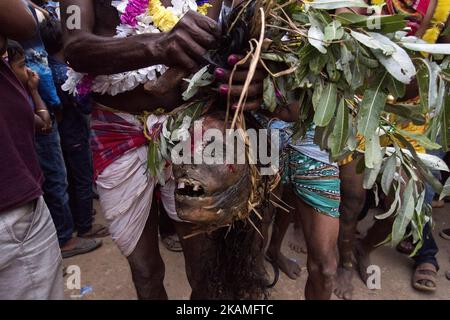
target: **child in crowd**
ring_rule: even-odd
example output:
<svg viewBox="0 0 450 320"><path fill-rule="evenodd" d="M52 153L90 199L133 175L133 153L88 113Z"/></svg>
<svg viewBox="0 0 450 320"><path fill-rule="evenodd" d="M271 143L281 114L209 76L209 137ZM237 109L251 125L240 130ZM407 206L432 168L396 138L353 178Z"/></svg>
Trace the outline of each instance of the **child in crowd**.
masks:
<svg viewBox="0 0 450 320"><path fill-rule="evenodd" d="M35 114L35 130L38 132L45 133L52 129L52 125L51 118L46 106L41 97L38 91L39 77L36 73L27 67L25 61L25 53L21 45L14 41L9 41L7 51L7 60L12 70L29 94L31 105Z"/></svg>

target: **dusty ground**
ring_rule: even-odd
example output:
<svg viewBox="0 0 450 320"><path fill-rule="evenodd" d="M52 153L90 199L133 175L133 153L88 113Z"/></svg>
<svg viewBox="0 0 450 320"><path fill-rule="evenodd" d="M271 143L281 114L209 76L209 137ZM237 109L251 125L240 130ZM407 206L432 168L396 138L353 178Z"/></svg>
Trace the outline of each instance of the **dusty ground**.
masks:
<svg viewBox="0 0 450 320"><path fill-rule="evenodd" d="M438 260L441 267L438 277L438 290L433 294L420 293L414 290L410 284L412 269L412 261L406 256L387 246L377 249L372 256L372 263L381 267L381 290L369 290L358 278L354 279L355 290L354 299L450 299L450 282L445 277L445 271L450 270L450 242L439 237L438 232L443 228L450 227L450 204L447 203L445 208L435 209L434 216L436 225L434 231L435 237L440 249ZM110 238L105 238L103 246L94 252L64 260L64 266L77 265L81 268L81 287L92 287L92 292L83 295L82 299L136 299L136 294L131 279L129 268L126 260L120 253ZM184 261L182 253L174 253L162 248L162 255L166 265L165 285L170 299L188 299L190 292L184 269ZM305 270L299 280L293 281L282 274L278 283L271 293L271 299L304 299L304 287L307 274ZM298 260L304 266L307 257L302 254L297 254L290 250L287 244L290 237L290 231L283 244L283 251L289 256ZM74 299L73 295L79 295L79 290L66 290L67 299ZM367 227L371 223L372 219L369 215L362 224ZM97 216L97 222L104 222L100 212ZM96 203L98 213L100 211Z"/></svg>

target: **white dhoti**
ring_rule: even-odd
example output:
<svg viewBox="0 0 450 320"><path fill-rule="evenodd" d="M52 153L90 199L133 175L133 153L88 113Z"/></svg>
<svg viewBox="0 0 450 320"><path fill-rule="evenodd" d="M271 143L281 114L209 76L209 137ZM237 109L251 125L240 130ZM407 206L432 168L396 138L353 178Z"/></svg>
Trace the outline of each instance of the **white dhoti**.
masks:
<svg viewBox="0 0 450 320"><path fill-rule="evenodd" d="M134 147L116 158L99 173L96 180L97 188L100 198L100 205L108 223L111 236L121 251L123 255L128 256L133 252L141 236L149 216L153 198L154 189L158 183L158 179L150 176L147 169L148 149L147 144L142 144L138 147ZM118 143L127 146L133 133L143 131L142 126L135 116L126 113L112 112L103 108L97 108L93 114L93 133L97 135L98 139L93 141L94 163L96 159L101 165L102 153L107 155ZM175 189L175 182L173 178L171 167L166 167L165 172L166 185L160 188L162 202L167 213L174 220L181 221L176 214L174 193Z"/></svg>
<svg viewBox="0 0 450 320"><path fill-rule="evenodd" d="M117 244L123 255L128 256L133 252L141 236L150 212L155 187L158 183L157 179L150 176L147 171L147 156L148 146L143 146L127 152L105 169L97 178L97 185L101 207L109 225L109 230L114 241ZM180 221L176 214L174 198L175 184L170 167L166 169L166 184L160 188L161 192L161 199L167 213L172 219Z"/></svg>

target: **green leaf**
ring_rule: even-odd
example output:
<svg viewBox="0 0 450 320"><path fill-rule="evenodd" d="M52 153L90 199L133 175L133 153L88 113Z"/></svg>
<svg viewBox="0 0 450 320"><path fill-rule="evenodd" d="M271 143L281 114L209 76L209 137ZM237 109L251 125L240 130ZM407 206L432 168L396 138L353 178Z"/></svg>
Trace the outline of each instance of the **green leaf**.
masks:
<svg viewBox="0 0 450 320"><path fill-rule="evenodd" d="M312 2L307 2L310 6L316 9L323 9L328 10L341 8L354 7L368 7L368 4L364 2L366 1L360 0L315 0Z"/></svg>
<svg viewBox="0 0 450 320"><path fill-rule="evenodd" d="M406 21L405 16L401 15L397 15L375 16L377 17L360 15L355 13L345 12L346 13L341 13L336 16L336 19L341 22L345 26L350 26L356 28L363 28L367 30L374 30L375 24L379 24L379 28L376 28L376 31L382 33L391 33L396 31L401 30L406 26Z"/></svg>
<svg viewBox="0 0 450 320"><path fill-rule="evenodd" d="M358 52L355 60L351 67L352 77L351 87L354 91L355 90L359 88L364 84L364 80L366 76L366 72L367 68L363 65L361 63L359 57L362 55Z"/></svg>
<svg viewBox="0 0 450 320"><path fill-rule="evenodd" d="M349 51L345 45L341 45L340 48L340 54L341 56L337 63L337 69L343 71L344 76L348 84L351 85L352 83L352 79L353 77L350 64L353 60L354 62L354 57L350 51Z"/></svg>
<svg viewBox="0 0 450 320"><path fill-rule="evenodd" d="M387 80L387 87L390 94L396 99L401 98L405 95L406 89L406 85L403 83L395 79L393 76L389 75Z"/></svg>
<svg viewBox="0 0 450 320"><path fill-rule="evenodd" d="M395 153L389 157L386 161L384 166L383 173L381 181L381 186L383 191L385 195L389 195L389 194L395 174L397 167L397 162Z"/></svg>
<svg viewBox="0 0 450 320"><path fill-rule="evenodd" d="M421 146L428 150L437 150L441 149L441 145L437 143L433 142L426 136L422 134L418 134L410 132L405 130L397 129L398 132L404 136L408 137L417 141L418 141Z"/></svg>
<svg viewBox="0 0 450 320"><path fill-rule="evenodd" d="M366 137L365 144L366 148L365 153L364 160L366 168L374 169L381 165L383 156L381 147L378 135L375 134L368 137Z"/></svg>
<svg viewBox="0 0 450 320"><path fill-rule="evenodd" d="M331 53L330 56L329 60L327 64L327 71L330 81L334 82L338 82L339 81L341 77L341 73L338 70L336 65L336 61L333 55Z"/></svg>
<svg viewBox="0 0 450 320"><path fill-rule="evenodd" d="M400 44L407 49L414 51L424 52L434 54L450 55L450 44L446 43L433 44L425 43L417 43L405 42L401 42Z"/></svg>
<svg viewBox="0 0 450 320"><path fill-rule="evenodd" d="M413 180L409 180L403 195L402 200L402 204L400 210L398 210L398 214L394 222L392 232L392 243L394 247L403 240L406 230L406 229L412 218L414 213L415 207L414 188L414 184Z"/></svg>
<svg viewBox="0 0 450 320"><path fill-rule="evenodd" d="M369 48L377 50L381 50L384 55L393 55L396 50L392 44L394 43L388 43L385 41L380 40L384 38L386 38L385 37L375 33L370 33L366 34L352 30L350 32L351 36L363 45Z"/></svg>
<svg viewBox="0 0 450 320"><path fill-rule="evenodd" d="M310 44L309 43L304 45L303 45L299 51L298 54L299 61L301 65L307 65L311 59L315 57L319 52L317 49Z"/></svg>
<svg viewBox="0 0 450 320"><path fill-rule="evenodd" d="M400 201L400 193L401 189L399 186L395 186L394 184L395 192L395 196L393 201L388 211L382 214L376 215L375 218L379 220L385 219L391 216L396 210Z"/></svg>
<svg viewBox="0 0 450 320"><path fill-rule="evenodd" d="M422 107L422 112L427 112L428 110L428 103L429 81L429 76L427 66L423 64L418 68L417 72L416 77L418 84L419 93L420 99L420 103Z"/></svg>
<svg viewBox="0 0 450 320"><path fill-rule="evenodd" d="M367 16L361 15L356 13L348 12L345 12L337 14L336 18L343 26L358 24L365 24L367 20Z"/></svg>
<svg viewBox="0 0 450 320"><path fill-rule="evenodd" d="M324 41L327 42L331 42L334 40L339 40L343 37L344 33L344 29L342 27L341 23L338 21L334 20L324 28Z"/></svg>
<svg viewBox="0 0 450 320"><path fill-rule="evenodd" d="M416 73L416 69L410 57L407 52L387 37L378 33L368 32L372 40L379 42L380 46L390 47L394 49L392 53L382 52L379 50L371 50L378 60L395 79L406 84L409 84Z"/></svg>
<svg viewBox="0 0 450 320"><path fill-rule="evenodd" d="M314 122L317 126L322 127L328 125L330 121L333 117L337 106L337 88L335 83L327 83L322 93L317 105L315 107Z"/></svg>
<svg viewBox="0 0 450 320"><path fill-rule="evenodd" d="M191 98L195 96L200 88L203 87L210 85L214 80L214 76L212 75L208 72L209 68L209 66L205 66L196 73L193 75L191 79L185 79L183 80L189 83L188 87L182 95L184 101L190 100Z"/></svg>
<svg viewBox="0 0 450 320"><path fill-rule="evenodd" d="M364 173L363 188L367 190L369 190L373 188L377 178L381 170L381 162L377 164L375 164L373 168L370 168L366 167Z"/></svg>
<svg viewBox="0 0 450 320"><path fill-rule="evenodd" d="M275 87L272 79L269 75L264 81L264 90L263 97L265 109L269 110L270 112L274 112L277 106L276 93Z"/></svg>
<svg viewBox="0 0 450 320"><path fill-rule="evenodd" d="M450 151L449 150L448 146L450 142L449 138L450 118L450 92L447 92L444 102L445 102L441 112L441 145L443 146L443 150L446 152Z"/></svg>
<svg viewBox="0 0 450 320"><path fill-rule="evenodd" d="M344 98L341 98L338 108L336 119L333 130L331 136L331 143L332 141L331 150L332 156L335 157L344 149L347 143L348 134L349 126L349 114L346 107Z"/></svg>
<svg viewBox="0 0 450 320"><path fill-rule="evenodd" d="M450 196L450 178L448 178L444 185L441 193L439 199L442 200L446 197L449 196Z"/></svg>
<svg viewBox="0 0 450 320"><path fill-rule="evenodd" d="M324 35L324 34L321 27L319 22L313 17L309 16L310 21L311 25L308 31L308 42L320 52L323 54L327 54L327 49L325 48Z"/></svg>
<svg viewBox="0 0 450 320"><path fill-rule="evenodd" d="M386 102L387 94L382 91L383 83L387 73L385 73L376 84L367 90L361 103L360 110L358 114L358 132L363 135L367 138L373 136L375 132L379 125L379 120L381 113L383 110Z"/></svg>
<svg viewBox="0 0 450 320"><path fill-rule="evenodd" d="M309 67L312 73L316 75L318 75L322 70L326 64L328 60L328 55L320 54L319 54L312 58L309 63Z"/></svg>

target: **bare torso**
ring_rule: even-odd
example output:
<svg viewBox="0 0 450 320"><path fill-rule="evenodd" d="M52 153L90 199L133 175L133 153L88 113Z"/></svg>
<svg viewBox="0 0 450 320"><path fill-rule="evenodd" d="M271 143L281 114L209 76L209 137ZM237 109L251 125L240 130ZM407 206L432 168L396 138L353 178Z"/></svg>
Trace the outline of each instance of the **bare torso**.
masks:
<svg viewBox="0 0 450 320"><path fill-rule="evenodd" d="M179 85L174 86L172 90L162 97L152 95L144 90L144 86L142 85L133 90L122 93L115 96L96 94L94 94L94 100L99 103L112 108L119 107L122 109L132 110L144 108L148 103L149 100L155 101L155 99L161 103L160 107L169 110L178 106L182 103L181 96L181 86ZM113 37L116 33L116 26L120 23L119 14L115 8L111 4L112 0L98 0L94 2L95 8L95 21L94 34L102 36ZM166 0L162 0L162 3L166 6L170 6L170 1Z"/></svg>

